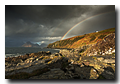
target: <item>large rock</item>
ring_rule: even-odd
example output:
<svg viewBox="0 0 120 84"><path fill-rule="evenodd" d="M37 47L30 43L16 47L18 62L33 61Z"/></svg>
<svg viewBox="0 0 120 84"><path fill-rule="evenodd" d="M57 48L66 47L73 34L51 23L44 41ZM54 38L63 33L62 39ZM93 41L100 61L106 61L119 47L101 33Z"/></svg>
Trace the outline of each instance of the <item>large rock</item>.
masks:
<svg viewBox="0 0 120 84"><path fill-rule="evenodd" d="M107 79L115 79L115 74L114 70L110 67L108 67L104 69L104 72L102 72L102 76L103 76Z"/></svg>
<svg viewBox="0 0 120 84"><path fill-rule="evenodd" d="M115 63L115 59L106 59L102 62L107 63Z"/></svg>
<svg viewBox="0 0 120 84"><path fill-rule="evenodd" d="M90 71L92 67L75 67L75 74L76 72L79 76L80 74L80 79L89 79L90 77Z"/></svg>
<svg viewBox="0 0 120 84"><path fill-rule="evenodd" d="M30 79L67 79L67 77L65 75L64 71L63 71L58 68L57 69L53 68L55 69L52 69L49 71L38 76L34 76L29 78Z"/></svg>

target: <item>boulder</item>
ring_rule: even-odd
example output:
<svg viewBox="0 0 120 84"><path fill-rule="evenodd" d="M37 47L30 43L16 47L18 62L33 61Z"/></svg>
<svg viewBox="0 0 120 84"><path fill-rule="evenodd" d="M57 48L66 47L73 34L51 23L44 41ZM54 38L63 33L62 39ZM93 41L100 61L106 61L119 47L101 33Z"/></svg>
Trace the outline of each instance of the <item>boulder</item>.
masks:
<svg viewBox="0 0 120 84"><path fill-rule="evenodd" d="M99 75L95 69L91 68L90 72L90 76L89 79L96 79L100 76Z"/></svg>
<svg viewBox="0 0 120 84"><path fill-rule="evenodd" d="M64 57L62 57L62 62L68 62L68 58Z"/></svg>
<svg viewBox="0 0 120 84"><path fill-rule="evenodd" d="M80 77L80 79L89 79L90 77L90 71L92 67L75 67L75 73L77 73Z"/></svg>
<svg viewBox="0 0 120 84"><path fill-rule="evenodd" d="M18 59L17 61L18 63L22 63L24 61L22 59Z"/></svg>
<svg viewBox="0 0 120 84"><path fill-rule="evenodd" d="M49 55L52 53L50 51L46 51L46 54Z"/></svg>
<svg viewBox="0 0 120 84"><path fill-rule="evenodd" d="M26 58L25 63L30 63L34 61L36 59L32 57L27 59Z"/></svg>
<svg viewBox="0 0 120 84"><path fill-rule="evenodd" d="M59 53L55 53L55 56L59 56Z"/></svg>

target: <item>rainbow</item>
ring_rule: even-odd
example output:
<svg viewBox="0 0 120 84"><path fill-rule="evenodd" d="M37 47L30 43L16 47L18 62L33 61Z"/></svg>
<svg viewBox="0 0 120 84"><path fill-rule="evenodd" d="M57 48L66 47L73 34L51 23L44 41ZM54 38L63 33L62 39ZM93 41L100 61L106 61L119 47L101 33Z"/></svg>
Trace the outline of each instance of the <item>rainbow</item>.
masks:
<svg viewBox="0 0 120 84"><path fill-rule="evenodd" d="M67 33L68 35L70 31L71 31L81 23L85 22L85 21L97 16L98 16L109 13L113 12L115 11L111 11L109 12L101 13L87 18L81 21L76 24L71 28L67 31L61 39L62 41L67 35Z"/></svg>

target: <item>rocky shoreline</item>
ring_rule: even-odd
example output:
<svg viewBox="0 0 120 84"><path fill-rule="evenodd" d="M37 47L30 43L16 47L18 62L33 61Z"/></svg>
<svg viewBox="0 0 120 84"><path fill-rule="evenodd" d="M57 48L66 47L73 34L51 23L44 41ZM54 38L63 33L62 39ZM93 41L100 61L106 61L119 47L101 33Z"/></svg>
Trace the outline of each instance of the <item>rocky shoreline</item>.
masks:
<svg viewBox="0 0 120 84"><path fill-rule="evenodd" d="M115 55L111 54L111 55L87 56L82 56L80 55L81 49L73 49L75 50L67 49L61 49L59 53L50 54L52 53L49 51L41 51L37 53L32 53L24 55L25 56L11 57L5 58L5 78L8 79L115 79Z"/></svg>

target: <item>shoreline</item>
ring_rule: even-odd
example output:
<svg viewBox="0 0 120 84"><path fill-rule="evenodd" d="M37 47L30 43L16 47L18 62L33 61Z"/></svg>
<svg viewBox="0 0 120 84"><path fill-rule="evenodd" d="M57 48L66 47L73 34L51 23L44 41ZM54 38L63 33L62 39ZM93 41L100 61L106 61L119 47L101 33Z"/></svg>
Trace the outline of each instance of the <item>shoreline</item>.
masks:
<svg viewBox="0 0 120 84"><path fill-rule="evenodd" d="M115 56L109 56L111 55L105 56L80 56L78 52L78 51L69 50L63 49L64 50L59 50L61 51L57 53L53 53L53 54L49 51L42 51L35 53L30 53L22 56L7 58L5 58L5 79L101 79L101 77L104 79L114 79L115 77ZM105 72L108 71L110 72L110 74ZM74 51L74 56L73 54ZM112 71L114 72L111 72Z"/></svg>
<svg viewBox="0 0 120 84"><path fill-rule="evenodd" d="M22 55L30 54L30 53L36 53L41 51L50 51L51 53L56 53L60 51L60 49L52 49L52 48L39 48L41 50L35 51L35 50L33 52L32 51L29 51L29 48L27 48L28 50L27 54L26 52L23 52L21 51L21 52L16 52L17 53L13 52L13 53L10 53L10 52L7 53L7 52L5 53L5 58L7 58L7 57L17 57L17 56L22 56ZM24 48L24 47L8 47L11 48L11 49L14 48L14 50L17 49L19 50L20 48ZM34 48L30 48L30 49L34 49ZM37 48L35 48L36 50ZM21 52L22 52L22 53Z"/></svg>

